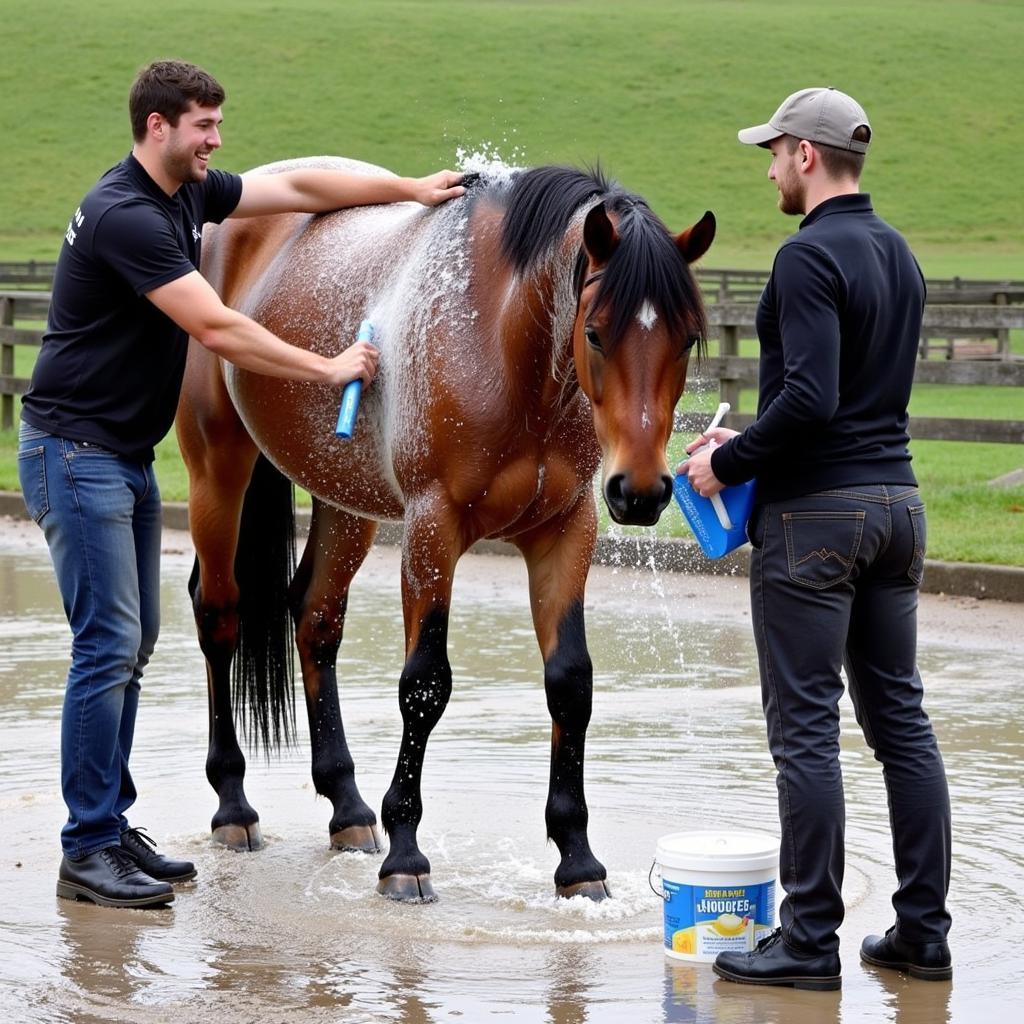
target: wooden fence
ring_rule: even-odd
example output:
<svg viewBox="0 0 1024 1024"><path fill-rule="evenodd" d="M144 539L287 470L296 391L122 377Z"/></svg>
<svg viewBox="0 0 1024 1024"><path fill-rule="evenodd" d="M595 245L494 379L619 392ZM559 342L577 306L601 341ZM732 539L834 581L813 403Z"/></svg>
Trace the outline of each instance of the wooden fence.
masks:
<svg viewBox="0 0 1024 1024"><path fill-rule="evenodd" d="M692 367L691 380L718 382L720 401L729 402L733 410L738 409L741 388L757 388L758 359L739 356L739 339L755 336L754 318L756 307L750 302L718 303L708 305L708 318L712 336L719 338L719 354ZM951 338L961 337L967 331L991 337L998 331L1024 328L1024 306L929 304L925 309L922 333ZM914 383L1024 387L1024 360L1015 358L994 360L918 360ZM1003 421L987 419L912 417L911 431L914 438L926 440L980 441L1015 444L1024 443L1024 420ZM706 414L676 417L676 430L699 430L706 422ZM741 429L754 420L751 415L732 412L723 423L735 429Z"/></svg>
<svg viewBox="0 0 1024 1024"><path fill-rule="evenodd" d="M976 324L964 323L955 336L947 333L939 325L922 329L921 353L926 359L932 352L938 352L948 358L1011 358L1009 327L990 330L987 323L981 328ZM966 279L956 277L927 280L928 305L992 305L1003 306L1024 304L1024 281L988 279ZM757 301L768 278L765 271L696 268L696 274L705 297L711 302L730 303L749 303Z"/></svg>
<svg viewBox="0 0 1024 1024"><path fill-rule="evenodd" d="M16 262L0 261L0 288L51 287L56 266L55 262L38 261Z"/></svg>
<svg viewBox="0 0 1024 1024"><path fill-rule="evenodd" d="M968 279L954 277L950 278L934 278L927 281L929 302L951 304L1024 304L1024 281L1001 279ZM767 271L696 267L695 272L706 298L710 301L756 301L768 278ZM56 263L44 261L12 262L0 260L0 288L20 289L26 286L51 286Z"/></svg>
<svg viewBox="0 0 1024 1024"><path fill-rule="evenodd" d="M739 356L739 339L755 337L753 303L717 301L708 305L708 322L719 341L719 355L693 367L690 377L711 382L718 381L720 399L738 410L740 389L757 387L758 359ZM14 398L26 391L29 381L14 374L15 345L39 346L42 330L15 326L16 321L45 320L50 294L46 291L0 291L0 428L11 429L14 422ZM952 341L962 338L994 338L1013 329L1024 329L1024 305L1005 303L966 304L930 303L926 306L922 336ZM936 384L963 384L1024 387L1024 361L1007 353L993 360L919 360L914 381ZM919 439L1024 443L1024 420L955 419L914 417L911 426L913 436ZM707 417L677 416L677 430L698 430ZM732 412L725 424L739 429L748 424L753 417ZM922 356L929 353L922 343Z"/></svg>
<svg viewBox="0 0 1024 1024"><path fill-rule="evenodd" d="M950 278L931 278L927 279L928 301L936 303L1005 304L1024 304L1024 281L1001 279L968 279L954 277ZM729 301L755 301L767 282L768 272L761 270L717 269L698 267L694 271L708 300ZM0 282L5 280L0 272Z"/></svg>

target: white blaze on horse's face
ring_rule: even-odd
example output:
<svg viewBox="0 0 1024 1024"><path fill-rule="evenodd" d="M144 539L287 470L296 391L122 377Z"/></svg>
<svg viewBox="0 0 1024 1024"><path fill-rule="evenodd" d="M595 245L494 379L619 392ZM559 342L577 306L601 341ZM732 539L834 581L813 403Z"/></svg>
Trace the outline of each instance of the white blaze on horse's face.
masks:
<svg viewBox="0 0 1024 1024"><path fill-rule="evenodd" d="M640 309L637 315L638 322L645 330L650 331L657 320L657 312L653 305L649 300L645 300Z"/></svg>

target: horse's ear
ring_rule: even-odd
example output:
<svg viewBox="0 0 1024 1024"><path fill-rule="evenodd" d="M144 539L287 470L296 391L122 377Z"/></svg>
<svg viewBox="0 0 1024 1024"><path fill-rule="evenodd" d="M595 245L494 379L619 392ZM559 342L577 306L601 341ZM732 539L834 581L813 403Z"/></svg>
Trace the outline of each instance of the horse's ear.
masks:
<svg viewBox="0 0 1024 1024"><path fill-rule="evenodd" d="M619 237L617 231L608 216L603 202L593 207L588 213L585 220L583 234L584 244L588 254L595 263L602 264L607 262L618 245Z"/></svg>
<svg viewBox="0 0 1024 1024"><path fill-rule="evenodd" d="M716 230L716 220L714 214L708 210L697 223L680 233L676 239L677 246L688 264L696 261L709 249L715 236Z"/></svg>

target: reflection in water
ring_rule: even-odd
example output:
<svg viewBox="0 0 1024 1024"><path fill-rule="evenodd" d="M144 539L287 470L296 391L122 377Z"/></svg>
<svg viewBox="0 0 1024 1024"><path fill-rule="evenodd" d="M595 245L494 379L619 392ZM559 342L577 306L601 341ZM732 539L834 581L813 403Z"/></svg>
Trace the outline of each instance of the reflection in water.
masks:
<svg viewBox="0 0 1024 1024"><path fill-rule="evenodd" d="M125 911L60 900L56 902L61 941L60 965L63 978L70 986L68 1001L78 1021L93 1015L98 1020L109 1019L124 1006L134 1004L157 1004L169 996L173 999L189 986L193 966L187 954L168 961L163 957L167 950L152 946L150 938L161 933L169 937L174 924L174 912L170 907L150 912Z"/></svg>
<svg viewBox="0 0 1024 1024"><path fill-rule="evenodd" d="M882 1004L890 1011L892 1024L946 1024L951 1020L950 1001L954 985L954 981L927 982L911 978L901 973L876 968L870 965L862 965L862 969L878 986L882 994Z"/></svg>
<svg viewBox="0 0 1024 1024"><path fill-rule="evenodd" d="M841 932L845 982L842 993L807 993L717 982L708 965L667 960L661 952L662 906L646 883L659 836L710 825L777 831L774 776L766 745L743 583L596 572L588 596L588 632L595 669L594 713L587 746L587 785L592 845L607 866L614 899L600 905L554 899L551 876L558 857L543 835L550 727L521 563L508 559L459 566L451 621L452 701L430 742L424 773L423 847L433 864L439 904L411 908L383 901L372 891L380 858L330 852L326 844L330 806L312 795L308 742L271 763L249 758L248 787L262 818L268 848L250 857L210 846L207 825L216 801L205 782L206 719L203 671L184 585L192 561L187 554L165 558L163 634L145 683L135 754L139 823L149 825L163 847L197 862L200 877L165 911L117 911L57 901L53 893L63 815L56 770L61 689L67 662L67 632L44 549L5 549L0 534L0 799L7 845L0 866L0 1020L31 1024L55 1021L185 1024L204 1019L268 1021L276 1024L480 1021L494 1017L540 1024L695 1022L699 1024L962 1024L989 1023L1024 984L1019 956L1001 963L989 956L993 915L973 908L998 906L1003 949L1016 950L1024 940L1024 859L1019 842L1024 657L1019 649L963 639L953 651L940 636L921 646L929 709L944 749L954 803L953 935L956 987L863 968L856 959L860 938L890 925L894 875L880 772L843 701L842 755L848 812L847 920ZM402 648L396 553L374 552L352 591L341 670L345 719L364 796L378 807L393 770L401 728L395 693Z"/></svg>
<svg viewBox="0 0 1024 1024"><path fill-rule="evenodd" d="M717 1016L709 1018L719 1024L820 1024L835 1024L844 1019L841 1009L842 992L817 992L736 984L716 980L712 987ZM871 1015L868 1020L888 1020L881 1013Z"/></svg>
<svg viewBox="0 0 1024 1024"><path fill-rule="evenodd" d="M591 988L593 980L587 977L591 965L584 949L576 946L554 950L546 957L545 972L552 980L550 991L547 1022L551 1024L585 1024L588 1020L586 996Z"/></svg>
<svg viewBox="0 0 1024 1024"><path fill-rule="evenodd" d="M666 959L665 969L663 1007L665 1024L836 1024L840 1019L841 992L809 992L787 989L728 983L717 979L707 964L693 964Z"/></svg>
<svg viewBox="0 0 1024 1024"><path fill-rule="evenodd" d="M677 961L666 957L664 964L664 990L663 1001L664 1019L667 1024L693 1024L700 1019L699 1009L702 1000L706 1008L713 1000L710 987L713 976L707 966Z"/></svg>

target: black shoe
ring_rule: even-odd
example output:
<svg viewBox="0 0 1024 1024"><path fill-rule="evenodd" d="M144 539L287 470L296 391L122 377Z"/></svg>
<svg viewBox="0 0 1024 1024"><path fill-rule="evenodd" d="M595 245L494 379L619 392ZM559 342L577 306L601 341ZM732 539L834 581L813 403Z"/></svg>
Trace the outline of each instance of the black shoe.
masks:
<svg viewBox="0 0 1024 1024"><path fill-rule="evenodd" d="M184 882L195 878L197 873L192 862L172 860L156 852L156 842L141 828L129 828L121 833L120 840L122 849L133 859L140 869L154 879L173 883Z"/></svg>
<svg viewBox="0 0 1024 1024"><path fill-rule="evenodd" d="M139 869L135 861L118 845L102 849L77 860L72 860L65 856L60 866L56 893L63 898L90 901L99 905L115 907L147 907L161 905L174 901L174 894L170 884L156 880Z"/></svg>
<svg viewBox="0 0 1024 1024"><path fill-rule="evenodd" d="M893 925L884 936L870 935L863 940L859 955L862 961L875 966L903 971L913 977L924 980L947 980L952 978L951 958L948 944L944 941L913 943L904 940L898 935L897 928Z"/></svg>
<svg viewBox="0 0 1024 1024"><path fill-rule="evenodd" d="M837 953L810 955L798 953L784 944L781 928L759 942L752 952L719 952L713 965L713 972L727 981L758 985L784 986L800 989L819 991L831 991L841 988L840 961Z"/></svg>

